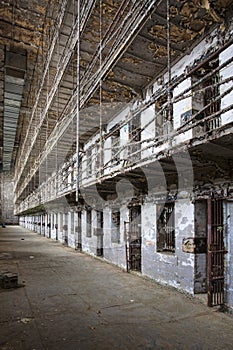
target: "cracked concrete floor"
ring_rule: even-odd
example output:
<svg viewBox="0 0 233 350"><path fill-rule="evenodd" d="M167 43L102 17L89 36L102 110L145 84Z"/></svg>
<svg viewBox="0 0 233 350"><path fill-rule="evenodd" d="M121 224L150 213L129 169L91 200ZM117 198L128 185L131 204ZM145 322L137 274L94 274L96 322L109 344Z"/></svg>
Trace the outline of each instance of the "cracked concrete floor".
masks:
<svg viewBox="0 0 233 350"><path fill-rule="evenodd" d="M233 317L206 306L199 300L180 293L170 288L163 287L149 280L140 277L134 274L128 274L107 263L78 252L59 243L40 236L20 227L8 227L0 232L0 271L18 272L19 280L24 286L16 289L0 289L0 350L39 350L43 349L56 350L86 350L169 349L191 350L218 349L233 349Z"/></svg>

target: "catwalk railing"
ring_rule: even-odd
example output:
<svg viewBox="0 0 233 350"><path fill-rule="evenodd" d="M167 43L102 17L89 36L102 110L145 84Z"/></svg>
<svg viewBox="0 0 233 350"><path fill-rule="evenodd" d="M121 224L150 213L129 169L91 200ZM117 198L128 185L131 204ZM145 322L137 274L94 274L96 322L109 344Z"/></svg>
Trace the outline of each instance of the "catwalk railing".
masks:
<svg viewBox="0 0 233 350"><path fill-rule="evenodd" d="M166 86L151 97L150 101L127 110L121 113L123 119L114 123L114 119L100 139L98 134L85 145L80 155L79 174L79 181L80 189L85 188L136 168L163 158L177 150L185 144L189 144L191 140L196 140L200 143L208 141L208 137L214 133L216 138L232 131L233 123L233 106L232 102L233 88L232 82L233 75L229 74L229 66L233 61L233 57L230 58L200 79L185 78L181 81L185 87L181 91L173 89L172 107L173 117L171 121L167 120L167 102L165 97ZM16 206L16 214L49 202L75 191L76 158L74 153L54 174L47 174L48 179L43 182L38 188L23 201ZM221 79L215 80L214 84L209 84L209 79L214 76L218 76L221 71ZM195 106L184 113L182 107L184 100L186 106ZM227 66L228 72L227 77L222 73Z"/></svg>
<svg viewBox="0 0 233 350"><path fill-rule="evenodd" d="M66 7L69 1L63 1L58 16L55 29L51 36L51 39L47 53L40 85L34 104L27 133L20 152L17 163L17 174L15 186L16 190L24 171L31 173L26 167L32 153L33 148L40 134L42 126L46 120L47 114L57 91L58 87L61 82L71 58L74 53L75 46L77 42L78 35L77 31L79 27L77 20L71 28L71 31L65 46L62 51L59 44L59 38L62 34L61 30L65 14L66 14ZM81 12L81 22L80 31L82 32L89 18L91 12L95 4L96 0L91 1L83 1ZM48 82L50 78L50 70L54 70L54 67L50 66L51 62L55 55L54 51L56 46L59 46L59 58L56 64L56 71L50 84L48 87ZM44 98L43 91L47 91L46 104L42 103L43 108L39 103Z"/></svg>
<svg viewBox="0 0 233 350"><path fill-rule="evenodd" d="M80 105L81 109L87 101L98 87L100 82L137 34L143 22L147 19L151 12L155 10L156 6L161 1L155 0L146 1L144 0L139 2L128 3L129 9L123 13L121 10L122 4L117 12L114 24L109 26L101 39L98 49L86 70L86 74L84 74L80 83L82 87ZM17 164L17 173L15 187L18 197L24 191L28 184L30 178L36 173L39 165L37 159L32 159L33 155L33 149L40 134L41 129L45 122L50 107L53 101L59 85L63 78L66 69L74 52L79 37L82 33L95 5L95 1L85 1L81 3L81 20L80 33L77 32L78 24L76 20L68 39L65 47L60 55L56 73L52 81L49 86L45 86L48 92L46 98L46 102L42 109L38 113L39 117L34 127L34 132L25 138ZM77 91L75 90L72 94L63 111L59 116L57 125L48 140L43 146L44 154L48 154L54 146L54 135L57 135L62 128L61 124L63 125L67 123L67 119L75 118L76 114L76 105L75 103ZM54 46L54 37L60 38L57 34L53 34L52 41L48 53L48 60L51 59ZM100 54L103 58L101 65L97 59ZM118 23L118 29L113 31L115 23ZM39 98L37 98L34 106L38 105ZM35 107L33 116L36 115L37 106ZM43 68L46 70L49 63ZM43 79L44 82L49 79ZM30 158L32 163L30 165Z"/></svg>

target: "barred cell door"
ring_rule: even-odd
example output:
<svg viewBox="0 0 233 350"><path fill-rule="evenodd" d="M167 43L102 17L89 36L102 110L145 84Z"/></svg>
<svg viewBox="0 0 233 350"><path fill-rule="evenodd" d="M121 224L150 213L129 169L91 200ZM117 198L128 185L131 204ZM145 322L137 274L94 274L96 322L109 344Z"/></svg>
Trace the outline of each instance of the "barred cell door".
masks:
<svg viewBox="0 0 233 350"><path fill-rule="evenodd" d="M132 270L140 272L141 270L141 205L138 205L130 207L129 212L129 222L124 222L125 237L126 243L126 255L127 267L127 271Z"/></svg>
<svg viewBox="0 0 233 350"><path fill-rule="evenodd" d="M97 256L102 257L103 257L104 253L103 240L103 211L97 211Z"/></svg>
<svg viewBox="0 0 233 350"><path fill-rule="evenodd" d="M80 251L82 251L82 213L80 210L78 213L78 220L76 228L75 226L76 238L76 249Z"/></svg>
<svg viewBox="0 0 233 350"><path fill-rule="evenodd" d="M224 255L226 252L224 245L223 205L222 200L213 200L209 199L208 202L208 265L207 269L208 275L208 306L215 306L224 304Z"/></svg>

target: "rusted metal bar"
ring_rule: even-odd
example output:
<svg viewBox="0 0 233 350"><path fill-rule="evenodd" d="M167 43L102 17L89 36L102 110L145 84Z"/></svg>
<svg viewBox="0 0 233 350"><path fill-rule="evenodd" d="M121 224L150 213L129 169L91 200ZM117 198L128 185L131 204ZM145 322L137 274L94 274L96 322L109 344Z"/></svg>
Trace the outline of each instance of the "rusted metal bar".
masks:
<svg viewBox="0 0 233 350"><path fill-rule="evenodd" d="M77 32L77 21L76 24L73 28L67 43L67 48L64 49L64 57L60 57L60 67L57 71L54 81L53 85L49 93L48 102L44 108L39 124L31 140L30 146L25 154L23 154L24 160L22 164L18 170L18 179L20 178L25 167L31 151L35 143L41 128L51 104L57 90L57 88L64 74L66 68L69 62L75 46L77 43L77 35L75 35ZM96 1L97 0L93 0L92 2L88 1L88 6L85 8L82 7L82 20L81 25L83 30L88 19L92 9ZM17 181L16 184L17 187Z"/></svg>
<svg viewBox="0 0 233 350"><path fill-rule="evenodd" d="M110 52L104 60L101 71L99 70L95 73L93 77L94 81L89 79L86 83L84 81L83 97L81 102L82 106L87 101L97 88L99 80L104 78L106 74L120 56L128 47L140 29L143 21L153 12L161 1L162 0L152 0L148 1L144 1L142 6L138 10L133 12L134 16L129 20L127 24L122 30L121 35L119 39L112 48Z"/></svg>
<svg viewBox="0 0 233 350"><path fill-rule="evenodd" d="M123 35L125 39L118 42L118 46L114 49L112 48L111 54L107 56L104 62L102 69L97 72L96 78L94 84L91 81L90 91L85 93L85 97L83 101L80 101L80 108L90 96L96 89L99 82L104 76L109 68L112 66L118 56L122 53L123 49L126 49L133 39L140 27L143 20L150 14L152 10L155 10L155 5L157 5L162 1L156 0L151 0L149 4L148 2L143 3L142 7L140 10L144 8L143 14L137 20L137 16L135 16L135 22L132 30L132 24L133 23L129 22L127 28L122 32L121 40ZM50 92L49 96L48 103L45 107L45 110L43 111L43 115L41 119L40 124L34 138L32 140L31 144L25 157L25 159L20 168L18 174L18 178L20 178L25 167L29 156L36 139L44 118L43 117L47 112L51 103L58 84L62 76L64 67L66 67L68 61L66 59L66 62L62 62L63 66L59 73L59 77ZM130 30L130 35L125 35L128 30ZM74 39L72 39L73 36L71 35L72 43L74 43ZM71 112L74 113L74 110Z"/></svg>
<svg viewBox="0 0 233 350"><path fill-rule="evenodd" d="M76 65L77 73L77 93L76 114L76 200L78 203L79 197L79 137L80 129L79 131L80 119L80 90L81 92L80 85L80 55L81 51L80 46L81 46L80 33L81 26L80 25L81 18L80 9L81 11L80 4L80 0L78 0L77 7L77 23L78 21L77 28L77 67Z"/></svg>
<svg viewBox="0 0 233 350"><path fill-rule="evenodd" d="M207 245L208 249L207 254L207 294L208 300L207 302L208 306L212 306L212 288L211 281L212 265L211 261L212 257L211 253L212 233L212 207L211 209L212 202L210 198L207 201Z"/></svg>
<svg viewBox="0 0 233 350"><path fill-rule="evenodd" d="M108 42L112 39L112 37L116 35L116 32L113 32L120 20L122 20L122 16L124 13L124 12L128 6L131 2L132 1L124 1L122 2L121 3L119 8L118 8L110 25L106 31L102 39L102 46L107 46ZM98 45L97 49L93 55L93 59L89 66L88 66L86 70L87 72L86 78L88 79L90 78L90 74L93 69L93 68L98 60L99 53L100 49L100 45ZM116 30L119 31L119 29Z"/></svg>
<svg viewBox="0 0 233 350"><path fill-rule="evenodd" d="M166 6L167 4L167 68L168 74L167 93L167 99L168 117L168 121L170 121L171 123L172 117L172 113L171 96L172 98L171 89L171 48L170 37L171 33L170 26L170 0L167 0Z"/></svg>
<svg viewBox="0 0 233 350"><path fill-rule="evenodd" d="M125 246L126 262L126 271L129 272L129 253L128 249L129 251L128 242L128 232L129 222L124 221L124 232Z"/></svg>
<svg viewBox="0 0 233 350"><path fill-rule="evenodd" d="M204 78L211 76L213 73L218 71L230 63L233 59L231 57L229 60L222 65L217 68L212 72L205 76ZM206 106L200 111L195 115L192 117L195 118L201 113L202 113L206 107L207 108L212 104L210 104ZM129 121L126 119L123 124L119 124L119 128L121 127ZM184 132L183 130L186 124L185 124L177 131ZM194 84L196 85L197 86L198 86L202 80L200 80ZM193 84L188 90L187 88L187 92L195 86ZM228 90L224 93L226 94L230 92L231 91L231 87L228 92ZM151 121L141 130L143 131L148 124L149 124L153 121ZM219 98L223 97L225 95L220 95ZM187 126L189 123L191 121L187 122ZM214 115L209 116L212 118L213 116ZM202 122L200 121L195 124ZM190 127L186 128L189 129ZM166 106L163 107L166 108ZM121 151L120 149L119 153ZM155 117L154 120L156 117L155 115ZM192 125L191 127L193 127ZM174 134L173 136L175 136ZM221 85L221 82L220 83ZM148 143L148 140L147 141Z"/></svg>
<svg viewBox="0 0 233 350"><path fill-rule="evenodd" d="M223 207L222 200L216 199L217 200L207 199L208 219L208 243L207 268L208 286L208 306L212 306L221 305L224 303L224 254L227 252L224 250L223 229Z"/></svg>
<svg viewBox="0 0 233 350"><path fill-rule="evenodd" d="M45 62L45 66L43 70L43 74L40 83L39 91L37 93L35 103L33 107L31 118L30 117L29 123L23 145L22 146L20 156L24 155L24 149L28 138L32 123L33 123L35 112L37 108L39 100L40 96L41 98L41 93L44 86L46 76L49 69L49 65L50 65L54 49L58 38L59 32L65 13L66 8L68 1L69 0L66 0L61 2L61 7L59 11L58 12L58 17L56 22L56 26L54 29L54 33L50 47L47 53Z"/></svg>

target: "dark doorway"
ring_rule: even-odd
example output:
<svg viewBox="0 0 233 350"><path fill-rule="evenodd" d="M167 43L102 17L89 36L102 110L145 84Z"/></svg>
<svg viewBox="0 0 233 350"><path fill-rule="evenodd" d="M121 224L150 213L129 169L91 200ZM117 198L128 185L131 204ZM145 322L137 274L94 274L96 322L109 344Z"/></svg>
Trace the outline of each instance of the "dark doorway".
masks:
<svg viewBox="0 0 233 350"><path fill-rule="evenodd" d="M127 270L132 270L141 272L141 206L139 205L134 205L136 206L131 206L129 209L129 222L125 222L125 230L126 248Z"/></svg>
<svg viewBox="0 0 233 350"><path fill-rule="evenodd" d="M103 249L103 211L97 211L97 256L102 257L103 257L104 254Z"/></svg>
<svg viewBox="0 0 233 350"><path fill-rule="evenodd" d="M80 210L78 213L78 220L76 228L75 226L76 240L76 249L80 251L82 251L82 213Z"/></svg>

